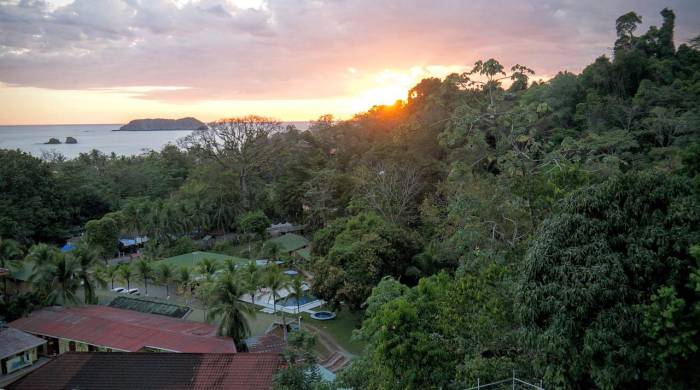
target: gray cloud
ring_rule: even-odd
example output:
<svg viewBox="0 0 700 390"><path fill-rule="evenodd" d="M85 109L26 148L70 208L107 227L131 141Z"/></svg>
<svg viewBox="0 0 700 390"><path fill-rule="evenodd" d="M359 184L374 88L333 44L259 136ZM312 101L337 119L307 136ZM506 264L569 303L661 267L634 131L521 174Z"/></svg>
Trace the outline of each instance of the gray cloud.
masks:
<svg viewBox="0 0 700 390"><path fill-rule="evenodd" d="M315 98L342 95L347 89L346 69L353 66L363 72L372 72L387 68L408 68L416 65L449 64L468 64L480 58L494 57L509 65L517 62L532 67L540 74L551 74L564 69L577 71L598 56L609 52L614 40L614 19L633 9L642 15L647 24L660 24L659 11L667 5L677 12L677 43L700 33L696 22L700 17L700 1L629 1L583 2L574 0L516 1L492 0L477 1L269 0L259 9L244 9L226 0L202 0L180 5L168 0L77 0L65 6L55 7L44 1L0 1L0 81L17 85L61 89L105 88L150 85L189 87L183 90L156 91L145 97L163 100L194 99Z"/></svg>

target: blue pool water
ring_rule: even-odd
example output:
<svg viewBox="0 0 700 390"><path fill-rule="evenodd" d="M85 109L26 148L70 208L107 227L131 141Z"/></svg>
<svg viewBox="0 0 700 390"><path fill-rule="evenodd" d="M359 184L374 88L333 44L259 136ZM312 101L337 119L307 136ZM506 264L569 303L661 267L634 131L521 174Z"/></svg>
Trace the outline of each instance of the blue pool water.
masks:
<svg viewBox="0 0 700 390"><path fill-rule="evenodd" d="M282 299L280 303L284 306L287 307L296 307L297 305L297 300L295 295L290 295L288 298ZM302 296L299 300L299 306L318 300L318 298L312 295L306 295Z"/></svg>

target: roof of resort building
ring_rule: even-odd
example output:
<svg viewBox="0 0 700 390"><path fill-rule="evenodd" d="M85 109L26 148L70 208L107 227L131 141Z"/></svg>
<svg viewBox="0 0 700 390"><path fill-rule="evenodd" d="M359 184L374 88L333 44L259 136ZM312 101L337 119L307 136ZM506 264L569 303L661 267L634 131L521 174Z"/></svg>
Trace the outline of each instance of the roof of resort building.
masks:
<svg viewBox="0 0 700 390"><path fill-rule="evenodd" d="M279 234L305 230L306 225L295 225L286 221L285 223L276 224L272 224L267 228L268 234L275 235Z"/></svg>
<svg viewBox="0 0 700 390"><path fill-rule="evenodd" d="M244 353L228 354L124 353L73 353L69 352L33 372L14 384L9 389L23 390L82 389L108 390L115 389L208 389L255 390L271 389L274 373L281 367L283 361L279 354L252 354Z"/></svg>
<svg viewBox="0 0 700 390"><path fill-rule="evenodd" d="M232 338L216 336L216 328L211 325L172 318L160 315L150 314L104 306L86 305L71 307L48 307L33 312L27 317L13 321L9 326L33 334L73 340L93 345L129 352L135 352L147 347L176 352L217 353L228 353L236 351Z"/></svg>
<svg viewBox="0 0 700 390"><path fill-rule="evenodd" d="M304 237L293 233L289 233L278 237L270 239L268 242L275 242L279 244L285 251L290 252L303 248L310 245L310 241Z"/></svg>
<svg viewBox="0 0 700 390"><path fill-rule="evenodd" d="M303 258L305 260L309 260L311 257L311 252L310 248L306 247L307 248L302 248L296 251L296 254Z"/></svg>
<svg viewBox="0 0 700 390"><path fill-rule="evenodd" d="M282 353L287 345L287 343L280 337L274 334L269 333L261 336L257 336L251 337L245 340L247 346L250 353Z"/></svg>
<svg viewBox="0 0 700 390"><path fill-rule="evenodd" d="M16 329L10 328L4 328L0 330L0 359L2 359L32 348L37 347L47 342L42 339Z"/></svg>
<svg viewBox="0 0 700 390"><path fill-rule="evenodd" d="M218 263L223 263L227 259L231 259L240 264L247 264L250 260L250 259L210 252L196 251L194 252L188 253L164 259L162 261L166 262L171 265L179 267L182 266L192 268L196 266L198 262L204 259L208 259Z"/></svg>

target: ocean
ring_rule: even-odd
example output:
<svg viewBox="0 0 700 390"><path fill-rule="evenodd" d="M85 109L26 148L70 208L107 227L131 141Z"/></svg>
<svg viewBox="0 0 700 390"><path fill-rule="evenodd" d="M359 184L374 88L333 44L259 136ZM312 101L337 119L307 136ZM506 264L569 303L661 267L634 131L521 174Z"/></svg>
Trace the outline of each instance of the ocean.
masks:
<svg viewBox="0 0 700 390"><path fill-rule="evenodd" d="M114 153L118 155L138 155L152 150L159 151L168 143L176 144L177 140L190 134L191 130L163 131L111 131L120 128L123 124L97 124L93 125L34 125L0 126L0 149L19 149L38 157L42 156L44 152L53 152L61 154L67 158L77 157L81 153L86 153L96 149L106 154ZM302 131L308 127L308 122L285 122L284 125L292 124ZM48 138L58 138L63 144L47 145ZM78 140L78 144L65 144L65 139L70 136Z"/></svg>

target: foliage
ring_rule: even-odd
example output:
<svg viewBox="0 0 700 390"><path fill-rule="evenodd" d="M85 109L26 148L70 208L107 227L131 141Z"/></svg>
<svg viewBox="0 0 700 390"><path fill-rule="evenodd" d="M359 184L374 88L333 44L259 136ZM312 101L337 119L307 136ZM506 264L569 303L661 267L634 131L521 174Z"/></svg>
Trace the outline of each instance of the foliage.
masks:
<svg viewBox="0 0 700 390"><path fill-rule="evenodd" d="M403 275L420 248L418 236L412 232L390 223L371 213L363 213L346 220L342 230L333 230L337 233L327 254L318 260L314 266L317 280L313 287L314 293L331 303L337 305L342 301L354 310L358 310L363 302L369 297L372 288L386 275L398 277Z"/></svg>
<svg viewBox="0 0 700 390"><path fill-rule="evenodd" d="M288 340L288 345L283 354L286 362L286 366L278 371L273 378L273 389L278 390L319 390L332 389L331 384L324 381L321 377L316 363L314 347L316 343L316 336L303 331L290 333Z"/></svg>
<svg viewBox="0 0 700 390"><path fill-rule="evenodd" d="M104 217L100 219L88 221L85 226L85 239L87 243L98 251L103 258L110 258L116 254L119 235L119 229L115 219L108 217Z"/></svg>
<svg viewBox="0 0 700 390"><path fill-rule="evenodd" d="M685 376L697 363L700 354L678 351L677 343L681 341L692 350L699 340L692 334L683 333L682 321L675 322L674 316L685 316L684 304L676 294L693 302L697 297L688 284L690 271L695 267L695 261L688 252L691 245L700 241L700 209L697 196L682 179L636 173L629 174L576 193L563 204L562 210L543 223L525 258L518 294L518 312L533 336L533 343L541 348L539 363L549 383L570 387L678 386L690 379ZM651 315L669 316L680 333L672 336ZM665 356L665 364L658 366L658 356ZM666 337L682 337L669 344ZM555 360L563 363L555 365L548 363Z"/></svg>
<svg viewBox="0 0 700 390"><path fill-rule="evenodd" d="M88 247L108 257L115 253L118 236L149 236L144 255L151 260L197 250L203 237L227 235L214 246L232 255L279 257L278 248L258 245L271 221L303 224L314 239L309 264L295 264L313 273L312 292L335 306L345 305L365 315L363 327L355 333L369 344L366 352L338 377L343 386L355 388L462 388L517 372L519 377L544 378L544 387L601 388L697 388L698 266L689 249L698 244L696 223L700 172L700 60L698 38L674 44L675 14L666 8L661 11L662 24L640 32L642 17L633 11L617 18L612 56L600 56L579 73L561 72L547 81L534 81L532 69L488 59L477 61L467 72L423 80L408 91L407 100L375 107L342 121L325 114L302 131L269 118L253 116L218 120L174 146L128 158L91 151L71 160L48 155L42 160L18 151L0 150L0 237L18 242L21 250L37 242L59 244L85 227ZM137 273L126 265L101 269L80 266L75 255L63 256L55 248L42 243L30 249L25 265L36 264L36 294L5 295L0 305L14 316L23 314L22 304L74 301L76 281L122 278L127 284ZM257 295L261 286L289 282L275 266L260 271L252 262L243 270L223 273L240 293ZM172 281L187 301L198 283L187 268L173 270ZM227 332L240 332L236 309L224 300L220 315L231 314ZM307 370L285 370L286 383L304 382ZM201 299L216 301L215 289L197 289ZM203 267L204 285L214 280L212 267ZM16 265L19 256L4 254L4 264ZM248 240L247 251L235 246Z"/></svg>
<svg viewBox="0 0 700 390"><path fill-rule="evenodd" d="M24 242L41 241L55 241L65 236L67 226L64 213L64 200L61 193L54 191L56 187L56 182L48 164L24 152L9 150L0 150L0 236Z"/></svg>
<svg viewBox="0 0 700 390"><path fill-rule="evenodd" d="M243 303L238 299L244 292L241 282L235 278L230 274L225 274L215 282L213 291L213 304L211 309L208 314L208 319L220 317L220 321L218 330L218 334L232 337L237 346L238 350L244 350L244 339L250 335L250 328L247 321L246 315L253 316L255 315L254 307Z"/></svg>
<svg viewBox="0 0 700 390"><path fill-rule="evenodd" d="M244 233L248 234L252 234L256 235L259 239L263 239L266 234L266 230L269 226L270 222L266 215L260 210L258 210L253 212L249 212L241 216L239 223L240 228Z"/></svg>

